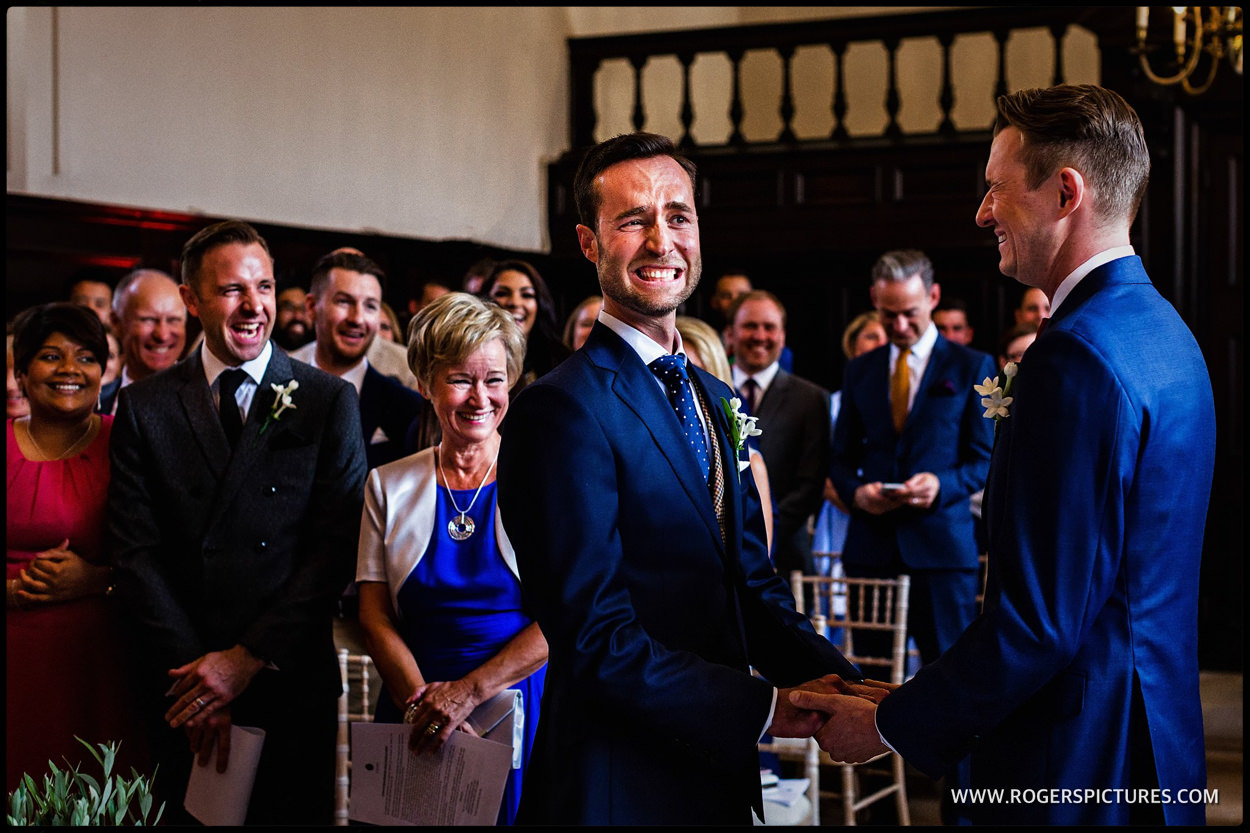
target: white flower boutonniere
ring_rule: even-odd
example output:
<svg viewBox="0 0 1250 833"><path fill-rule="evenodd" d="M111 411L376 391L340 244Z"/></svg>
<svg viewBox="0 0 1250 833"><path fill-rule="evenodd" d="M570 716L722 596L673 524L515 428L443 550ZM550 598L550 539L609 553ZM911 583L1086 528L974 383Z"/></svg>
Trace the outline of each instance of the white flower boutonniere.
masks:
<svg viewBox="0 0 1250 833"><path fill-rule="evenodd" d="M291 395L299 386L298 380L291 379L285 386L274 383L270 386L275 392L275 399L270 411L260 430L262 435L271 423L278 420L287 408L296 408Z"/></svg>
<svg viewBox="0 0 1250 833"><path fill-rule="evenodd" d="M986 409L983 418L994 418L996 427L999 420L1010 416L1009 407L1014 402L1014 397L1010 395L1018 369L1017 364L1013 362L1008 362L1003 369L1003 374L1006 378L1005 382L1001 381L1003 377L996 377L992 380L987 376L982 384L974 386L974 390L982 396L981 405Z"/></svg>
<svg viewBox="0 0 1250 833"><path fill-rule="evenodd" d="M740 481L742 471L749 467L749 454L747 459L743 459L743 452L745 448L747 438L761 435L763 431L756 426L758 418L754 416L749 416L741 411L742 401L737 397L727 400L721 396L720 402L728 421L730 429L730 438L733 444L738 467L737 475Z"/></svg>

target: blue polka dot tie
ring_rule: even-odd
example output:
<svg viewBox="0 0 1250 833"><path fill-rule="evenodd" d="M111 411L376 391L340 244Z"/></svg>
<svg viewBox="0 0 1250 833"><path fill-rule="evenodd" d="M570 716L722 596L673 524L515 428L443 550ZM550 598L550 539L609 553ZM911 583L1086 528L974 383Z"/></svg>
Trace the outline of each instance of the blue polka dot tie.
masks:
<svg viewBox="0 0 1250 833"><path fill-rule="evenodd" d="M675 411L684 434L696 456L706 481L710 473L710 460L706 440L689 380L683 354L663 355L650 363L649 367L663 383L667 391L669 399Z"/></svg>

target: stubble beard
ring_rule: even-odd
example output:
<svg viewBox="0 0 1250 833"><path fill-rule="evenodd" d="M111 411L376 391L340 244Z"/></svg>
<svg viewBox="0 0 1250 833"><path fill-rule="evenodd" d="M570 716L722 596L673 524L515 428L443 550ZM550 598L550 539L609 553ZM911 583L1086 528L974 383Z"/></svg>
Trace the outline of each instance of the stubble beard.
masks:
<svg viewBox="0 0 1250 833"><path fill-rule="evenodd" d="M619 305L648 318L664 317L672 313L692 295L698 284L701 277L701 257L687 263L684 271L685 279L684 284L676 296L658 298L636 291L630 284L620 268L614 264L601 261L598 275L602 294Z"/></svg>

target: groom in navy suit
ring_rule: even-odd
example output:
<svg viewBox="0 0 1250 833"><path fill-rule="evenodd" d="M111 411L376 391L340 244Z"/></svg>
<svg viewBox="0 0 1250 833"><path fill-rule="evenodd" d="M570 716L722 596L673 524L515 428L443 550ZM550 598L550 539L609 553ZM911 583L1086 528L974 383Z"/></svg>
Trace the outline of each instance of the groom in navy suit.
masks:
<svg viewBox="0 0 1250 833"><path fill-rule="evenodd" d="M550 647L548 678L518 821L531 824L752 824L751 807L762 812L757 746L761 733L806 738L825 721L825 715L793 709L790 689L831 673L858 680L858 672L796 612L789 589L769 565L759 498L742 450L735 449L721 400L734 396L728 386L684 362L674 312L696 287L701 268L694 168L665 137L636 132L593 147L578 170L574 187L581 223L576 227L583 254L597 266L605 306L584 347L517 397L503 430L498 483L501 519L516 550L525 603L540 624Z"/></svg>
<svg viewBox="0 0 1250 833"><path fill-rule="evenodd" d="M1139 119L1119 94L1091 85L1065 85L1001 96L978 223L996 235L1002 273L1047 293L1052 315L1020 364L1011 390L986 394L998 428L983 505L990 549L984 611L948 652L880 702L874 724L865 712L828 724L817 737L835 755L869 755L885 741L921 770L934 775L970 752L972 787L1001 792L961 797L976 822L1010 824L1203 824L1206 780L1196 643L1199 575L1203 532L1214 464L1214 406L1209 376L1197 343L1173 307L1154 288L1129 242L1129 230L1148 181L1149 155ZM797 701L812 707L827 697L800 692Z"/></svg>

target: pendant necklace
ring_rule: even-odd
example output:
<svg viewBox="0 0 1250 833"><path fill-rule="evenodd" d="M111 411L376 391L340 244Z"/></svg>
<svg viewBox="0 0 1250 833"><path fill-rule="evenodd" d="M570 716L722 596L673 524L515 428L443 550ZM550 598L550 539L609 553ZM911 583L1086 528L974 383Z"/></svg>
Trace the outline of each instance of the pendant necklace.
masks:
<svg viewBox="0 0 1250 833"><path fill-rule="evenodd" d="M462 511L457 505L447 478L441 467L441 454L437 454L436 461L439 471L443 478L446 491L458 516L451 519L448 523L447 529L450 537L456 541L463 541L469 538L475 530L475 523L466 513L473 508L481 491L494 468L498 455L496 455L478 487L472 499L466 508Z"/></svg>
<svg viewBox="0 0 1250 833"><path fill-rule="evenodd" d="M24 425L27 436L34 449L47 461L59 461L64 459L77 449L89 435L94 425L94 420L89 417L87 421L86 429L72 444L56 456L50 455L41 448L35 439L30 428L29 419Z"/></svg>

